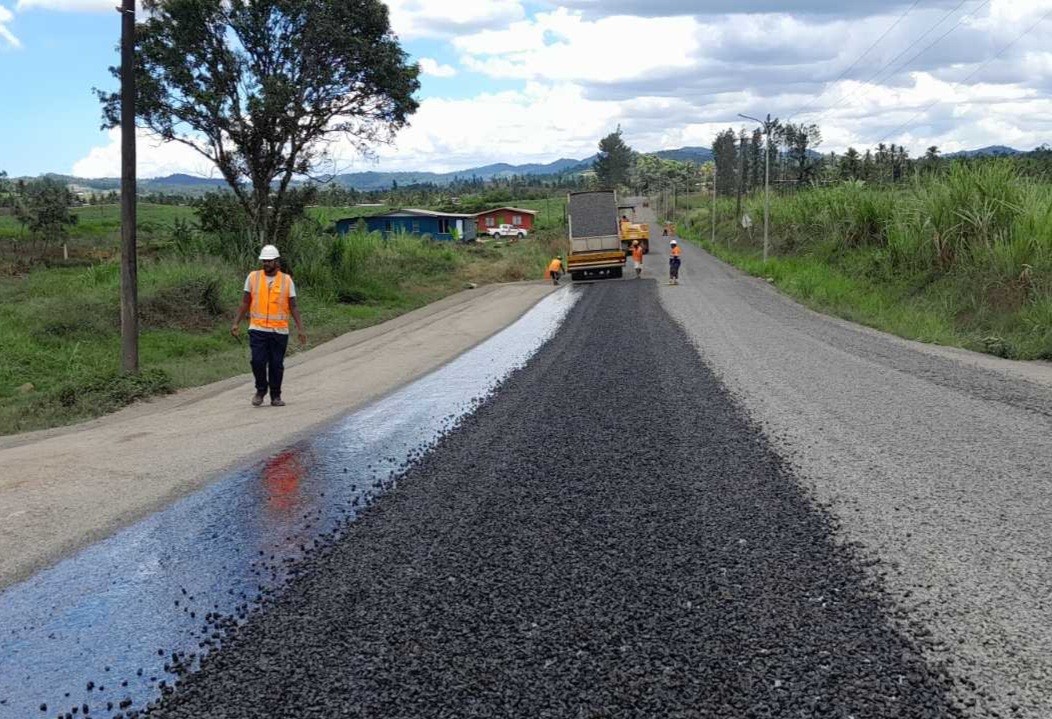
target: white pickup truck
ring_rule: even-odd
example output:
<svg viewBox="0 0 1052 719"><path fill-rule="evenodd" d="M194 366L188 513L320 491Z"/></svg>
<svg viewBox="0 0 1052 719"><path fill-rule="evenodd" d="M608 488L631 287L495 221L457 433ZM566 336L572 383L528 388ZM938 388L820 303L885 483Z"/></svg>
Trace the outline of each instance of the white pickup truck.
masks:
<svg viewBox="0 0 1052 719"><path fill-rule="evenodd" d="M519 239L524 239L527 235L527 230L523 228L508 224L501 224L501 225L493 227L487 229L487 234L493 238L509 237Z"/></svg>

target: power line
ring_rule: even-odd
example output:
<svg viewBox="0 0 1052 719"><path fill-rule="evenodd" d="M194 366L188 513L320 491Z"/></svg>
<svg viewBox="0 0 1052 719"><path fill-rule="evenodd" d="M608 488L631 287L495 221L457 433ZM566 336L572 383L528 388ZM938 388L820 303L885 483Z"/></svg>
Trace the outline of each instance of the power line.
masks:
<svg viewBox="0 0 1052 719"><path fill-rule="evenodd" d="M972 15L991 1L983 0L975 9L959 18L956 24L919 52L887 74L883 74L905 55L966 4L970 0L961 0L957 5L946 13L935 23L899 53L861 83L860 87L853 92L842 94L833 104L822 110L823 115L842 106L844 102L850 99L857 98L859 92L868 85L875 85L874 80L881 82L892 76L913 62L959 27L966 17Z"/></svg>
<svg viewBox="0 0 1052 719"><path fill-rule="evenodd" d="M954 90L966 83L996 60L1024 37L1029 34L1052 15L1051 9L990 58L964 78L952 85ZM941 100L936 99L913 115L908 121L891 132L882 137L878 144L909 128L918 117L926 113Z"/></svg>
<svg viewBox="0 0 1052 719"><path fill-rule="evenodd" d="M897 18L893 24L887 28L881 36L870 46L824 90L809 103L802 108L799 108L787 117L787 121L801 111L811 107L834 86L844 78L867 55L897 27L908 14L919 5L921 0L915 0L911 6Z"/></svg>

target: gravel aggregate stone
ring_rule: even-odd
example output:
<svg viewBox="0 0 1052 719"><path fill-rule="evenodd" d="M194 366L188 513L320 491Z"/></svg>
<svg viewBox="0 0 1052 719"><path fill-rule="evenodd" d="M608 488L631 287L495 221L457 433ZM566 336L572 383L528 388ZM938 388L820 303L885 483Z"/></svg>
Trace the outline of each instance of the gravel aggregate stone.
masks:
<svg viewBox="0 0 1052 719"><path fill-rule="evenodd" d="M850 545L836 541L836 524L807 492L698 356L685 333L661 308L653 281L627 281L590 285L553 340L401 478L396 488L357 518L336 542L311 553L295 579L225 639L222 646L148 712L157 717L498 717L937 718L961 715L949 699L951 676L926 661L903 613Z"/></svg>
<svg viewBox="0 0 1052 719"><path fill-rule="evenodd" d="M915 633L930 663L942 665L954 676L953 698L968 715L1050 719L1052 710L1052 368L1046 363L1019 363L906 341L813 312L781 295L762 280L748 277L687 243L681 285L659 289L663 306L687 331L704 360L744 408L816 500L838 519L843 540L880 560L870 568L925 634Z"/></svg>

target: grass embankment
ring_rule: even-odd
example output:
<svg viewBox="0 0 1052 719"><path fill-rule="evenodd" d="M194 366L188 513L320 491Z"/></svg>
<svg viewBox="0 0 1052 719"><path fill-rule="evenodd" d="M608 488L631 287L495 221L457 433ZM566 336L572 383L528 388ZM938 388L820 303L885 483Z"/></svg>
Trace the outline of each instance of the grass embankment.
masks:
<svg viewBox="0 0 1052 719"><path fill-rule="evenodd" d="M725 260L756 276L771 278L780 289L816 309L915 340L967 348L1016 359L1052 359L1052 185L1021 178L1009 161L954 166L944 175L918 178L902 188L868 187L855 182L771 198L771 259L762 262L763 194L746 199L744 207L756 223L749 233L735 223L733 199L717 203L717 241L711 242L711 211L705 198L692 198L681 233Z"/></svg>
<svg viewBox="0 0 1052 719"><path fill-rule="evenodd" d="M140 263L141 355L142 377L119 377L119 265L113 258L87 267L40 267L25 274L0 279L0 419L0 435L61 425L107 413L140 398L247 372L247 349L227 334L249 265L202 254L187 256L162 243L160 253ZM313 223L302 223L282 252L297 283L301 306L312 344L389 319L463 289L469 283L483 284L541 278L547 259L562 246L562 231L548 228L524 242L456 245L407 236L349 235L341 239L318 231Z"/></svg>

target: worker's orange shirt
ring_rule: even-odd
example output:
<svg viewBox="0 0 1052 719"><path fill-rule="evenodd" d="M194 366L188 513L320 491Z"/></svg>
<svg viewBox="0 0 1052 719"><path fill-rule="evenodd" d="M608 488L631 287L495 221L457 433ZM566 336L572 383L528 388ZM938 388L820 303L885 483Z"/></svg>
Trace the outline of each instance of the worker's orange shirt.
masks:
<svg viewBox="0 0 1052 719"><path fill-rule="evenodd" d="M548 267L548 272L562 272L562 264L561 260L557 259L553 259L550 263Z"/></svg>
<svg viewBox="0 0 1052 719"><path fill-rule="evenodd" d="M677 257L677 258L681 256L681 249L678 245L671 248L670 253L672 257Z"/></svg>
<svg viewBox="0 0 1052 719"><path fill-rule="evenodd" d="M644 253L641 246L637 246L632 248L632 257L635 262L642 262Z"/></svg>

